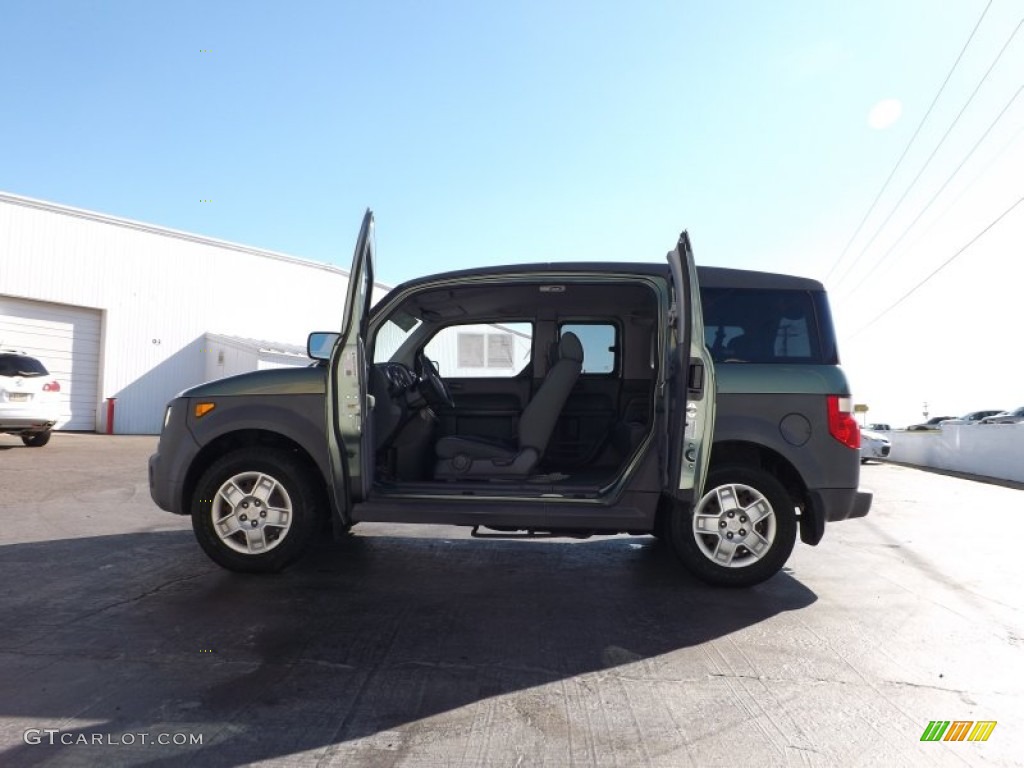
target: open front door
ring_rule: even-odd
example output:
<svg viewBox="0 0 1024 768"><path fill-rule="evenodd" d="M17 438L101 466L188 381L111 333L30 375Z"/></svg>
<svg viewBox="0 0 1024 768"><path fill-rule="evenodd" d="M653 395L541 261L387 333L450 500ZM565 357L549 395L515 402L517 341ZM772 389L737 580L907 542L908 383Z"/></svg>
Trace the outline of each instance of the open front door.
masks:
<svg viewBox="0 0 1024 768"><path fill-rule="evenodd" d="M710 457L714 423L716 390L713 363L705 344L703 319L697 274L688 234L683 231L676 248L667 255L671 270L673 296L666 352L667 417L666 428L668 438L665 489L681 500L696 502L702 494Z"/></svg>
<svg viewBox="0 0 1024 768"><path fill-rule="evenodd" d="M350 273L340 336L334 347L329 361L326 405L327 431L334 497L344 523L350 522L351 503L368 497L373 481L373 452L371 408L367 385L369 371L365 351L366 332L373 285L373 213L368 209L364 216L357 241Z"/></svg>

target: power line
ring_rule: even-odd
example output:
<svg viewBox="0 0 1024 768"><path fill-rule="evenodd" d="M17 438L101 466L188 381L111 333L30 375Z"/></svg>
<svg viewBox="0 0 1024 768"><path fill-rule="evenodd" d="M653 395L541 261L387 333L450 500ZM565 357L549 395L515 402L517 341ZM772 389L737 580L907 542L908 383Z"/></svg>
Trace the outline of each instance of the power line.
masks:
<svg viewBox="0 0 1024 768"><path fill-rule="evenodd" d="M936 192L914 219L903 231L897 239L889 248L862 277L846 295L852 295L873 274L929 209L953 179L970 159L978 148L1024 90L1023 84L1015 93L975 143L953 172L946 179Z"/></svg>
<svg viewBox="0 0 1024 768"><path fill-rule="evenodd" d="M1024 196L1022 196L962 247L892 304L877 315L865 325L852 334L851 339L857 336L895 308L961 255L1024 201Z"/></svg>
<svg viewBox="0 0 1024 768"><path fill-rule="evenodd" d="M901 196L885 219L844 272L837 280L841 282L850 272L891 219L929 165L977 94L981 87L997 64L1005 51L1024 24L1024 17L1022 17L976 86L914 178L906 188Z"/></svg>
<svg viewBox="0 0 1024 768"><path fill-rule="evenodd" d="M993 0L989 0L960 51L927 110L894 166L862 219L825 277L826 282L842 261L850 247L855 240L896 173L931 113L952 76L987 13Z"/></svg>

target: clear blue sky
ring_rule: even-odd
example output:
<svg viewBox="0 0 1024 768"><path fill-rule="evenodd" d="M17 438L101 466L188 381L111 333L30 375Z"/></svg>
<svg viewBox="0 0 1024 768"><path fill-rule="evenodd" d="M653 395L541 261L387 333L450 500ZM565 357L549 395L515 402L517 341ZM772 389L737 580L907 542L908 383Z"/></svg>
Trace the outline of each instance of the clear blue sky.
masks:
<svg viewBox="0 0 1024 768"><path fill-rule="evenodd" d="M1006 322L1013 295L987 287L971 310L972 336L954 309L988 283L1019 277L1024 204L950 268L864 332L854 334L1024 193L1020 104L1014 104L967 167L871 279L852 289L917 214L1024 80L1024 32L1014 40L935 160L878 238L868 242L1018 22L1023 9L1016 0L995 0L953 79L879 206L836 271L835 263L921 119L988 0L825 2L521 2L517 3L187 2L43 2L6 4L0 24L0 189L346 266L363 208L377 213L378 276L389 283L444 269L533 260L661 260L682 228L689 228L700 263L799 273L830 281L847 370L859 399L872 403L871 417L905 423L919 416L923 399L952 410L1024 405L1024 392L995 368L965 389L952 363L969 349L997 361L1010 349ZM869 126L869 110L884 99L898 99L901 117L880 129Z"/></svg>

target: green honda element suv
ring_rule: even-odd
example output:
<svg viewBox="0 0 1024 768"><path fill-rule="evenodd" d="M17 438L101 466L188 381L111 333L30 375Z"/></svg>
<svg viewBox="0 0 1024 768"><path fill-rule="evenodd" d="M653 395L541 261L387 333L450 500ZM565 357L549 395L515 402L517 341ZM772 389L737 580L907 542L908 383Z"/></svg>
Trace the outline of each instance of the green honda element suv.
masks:
<svg viewBox="0 0 1024 768"><path fill-rule="evenodd" d="M366 213L357 244L340 332L310 334L310 367L259 371L201 384L182 393L168 404L159 445L149 464L151 496L163 510L190 515L199 544L216 563L243 572L277 571L295 561L328 520L339 535L362 521L449 524L505 535L654 535L664 540L691 573L712 584L747 586L771 577L786 563L798 536L812 546L821 539L826 522L866 515L872 497L859 489L859 436L846 381L841 371L825 293L818 282L786 276L695 267L686 232L663 263L555 263L486 268L433 275L398 285L373 306L372 214Z"/></svg>

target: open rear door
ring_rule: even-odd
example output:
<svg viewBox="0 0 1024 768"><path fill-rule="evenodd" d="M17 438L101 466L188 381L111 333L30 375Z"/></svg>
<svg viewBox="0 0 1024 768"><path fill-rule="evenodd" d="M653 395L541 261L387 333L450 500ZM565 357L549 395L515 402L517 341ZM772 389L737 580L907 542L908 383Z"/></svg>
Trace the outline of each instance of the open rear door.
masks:
<svg viewBox="0 0 1024 768"><path fill-rule="evenodd" d="M713 434L716 390L713 363L704 339L704 327L697 274L688 234L685 230L681 235L676 248L667 255L671 271L673 296L666 350L668 399L666 429L668 439L665 490L681 500L695 502L702 494L708 467Z"/></svg>
<svg viewBox="0 0 1024 768"><path fill-rule="evenodd" d="M334 347L329 361L326 406L328 442L334 498L344 523L350 523L351 502L367 499L373 482L373 453L371 407L367 387L369 370L365 352L366 331L373 287L373 213L368 209L364 216L357 241L350 273L340 336Z"/></svg>

